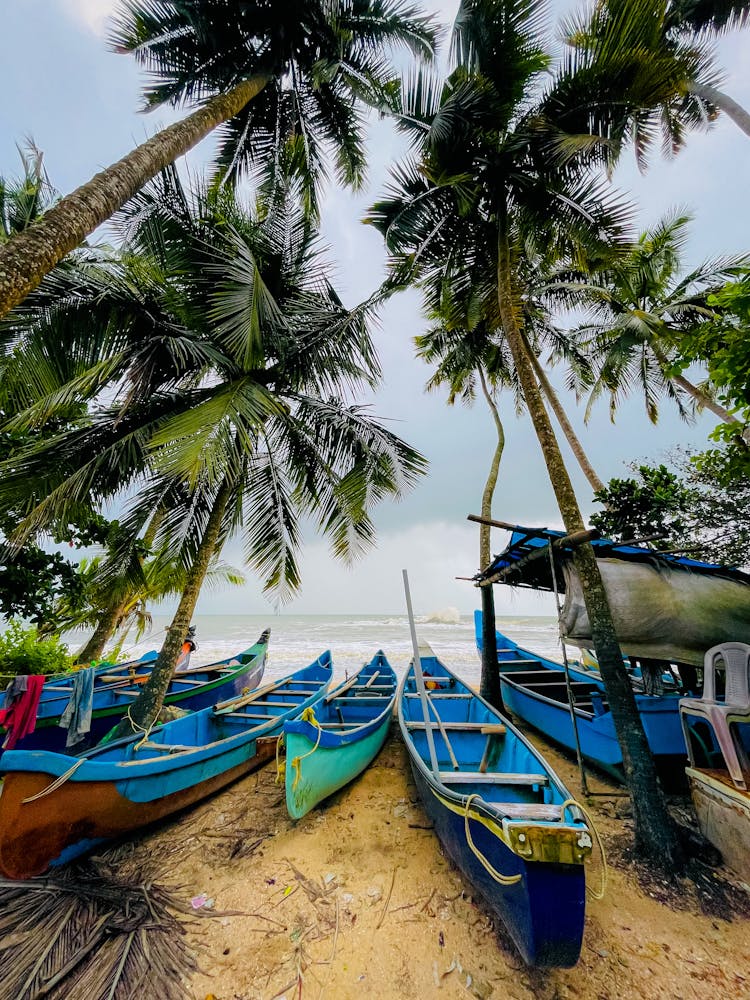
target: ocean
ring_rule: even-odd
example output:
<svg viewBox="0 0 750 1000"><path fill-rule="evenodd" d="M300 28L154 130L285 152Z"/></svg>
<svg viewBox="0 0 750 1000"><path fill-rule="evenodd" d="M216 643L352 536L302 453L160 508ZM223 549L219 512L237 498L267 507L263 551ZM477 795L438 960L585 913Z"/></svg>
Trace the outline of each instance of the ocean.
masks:
<svg viewBox="0 0 750 1000"><path fill-rule="evenodd" d="M274 679L311 662L326 649L331 649L336 679L352 674L381 648L399 675L406 667L411 657L411 639L407 615L309 615L275 614L271 612L265 615L196 615L193 620L198 648L192 655L191 666L197 666L225 658L251 645L266 627L272 630L265 678ZM438 614L416 618L417 635L421 642L427 642L445 663L469 683L479 683L480 666L474 638L473 615ZM522 646L560 660L556 618L498 616L497 626ZM125 642L123 659L160 647L170 617L154 615L152 631L138 643ZM73 650L82 643L84 635L71 634L65 637Z"/></svg>

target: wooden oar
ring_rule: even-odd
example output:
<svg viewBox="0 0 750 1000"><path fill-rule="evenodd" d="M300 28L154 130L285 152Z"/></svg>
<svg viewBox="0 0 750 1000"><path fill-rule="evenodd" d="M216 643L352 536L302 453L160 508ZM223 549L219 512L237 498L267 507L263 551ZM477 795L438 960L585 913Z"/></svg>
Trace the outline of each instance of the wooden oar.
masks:
<svg viewBox="0 0 750 1000"><path fill-rule="evenodd" d="M427 697L429 706L435 717L436 722L451 759L454 770L458 771L460 769L459 764L455 755L450 741L442 720L438 712L429 695Z"/></svg>
<svg viewBox="0 0 750 1000"><path fill-rule="evenodd" d="M402 570L407 609L413 648L413 661L416 684L422 704L423 718L426 727L425 731L429 750L431 765L433 773L437 777L439 770L432 729L429 725L430 721L427 698L420 657L410 593L407 570Z"/></svg>

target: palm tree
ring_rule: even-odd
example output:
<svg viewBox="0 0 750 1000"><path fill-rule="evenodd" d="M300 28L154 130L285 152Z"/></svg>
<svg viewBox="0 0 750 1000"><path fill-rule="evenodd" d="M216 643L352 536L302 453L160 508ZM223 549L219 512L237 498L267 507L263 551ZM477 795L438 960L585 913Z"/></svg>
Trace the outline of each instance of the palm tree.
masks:
<svg viewBox="0 0 750 1000"><path fill-rule="evenodd" d="M23 177L9 179L0 177L0 246L17 234L24 231L55 203L57 194L43 167L43 154L34 144L32 140L28 140L26 147L18 147L23 170Z"/></svg>
<svg viewBox="0 0 750 1000"><path fill-rule="evenodd" d="M387 53L399 45L424 58L433 56L434 24L406 0L184 0L121 0L110 35L116 51L132 54L151 77L145 91L146 110L162 106L201 105L187 118L161 131L56 204L38 223L0 249L0 318L21 301L43 276L150 180L218 127L219 135L218 171L222 177L235 179L243 172L261 167L273 179L284 147L289 147L297 170L304 179L307 204L313 210L317 188L326 173L326 156L330 153L339 181L357 186L362 180L366 163L360 106L389 107L398 88Z"/></svg>
<svg viewBox="0 0 750 1000"><path fill-rule="evenodd" d="M443 85L421 73L415 76L405 94L401 126L412 137L416 152L395 170L387 198L373 206L369 218L385 236L391 256L391 270L397 283L411 281L425 289L428 304L438 303L445 283L470 288L485 317L494 309L512 357L520 387L538 437L566 529L570 532L584 531L584 524L542 397L524 337L524 282L519 262L527 257L527 246L542 246L551 259L572 260L580 244L602 244L611 233L621 238L628 211L603 194L604 184L591 176L591 167L602 162L601 143L589 134L573 136L566 129L591 84L554 73L542 37L544 8L534 0L464 0L459 7L453 38L453 72ZM575 561L633 798L637 841L656 862L678 865L680 852L657 778L614 631L608 602L592 547L586 543L575 549Z"/></svg>
<svg viewBox="0 0 750 1000"><path fill-rule="evenodd" d="M492 505L505 444L505 432L495 397L498 389L512 384L512 365L505 344L496 344L485 323L480 322L472 330L451 328L441 323L414 338L418 356L436 368L425 386L429 391L448 386L448 403L453 406L458 399L470 406L474 404L478 386L490 411L496 434L496 443L482 495L481 514L485 521L492 518ZM503 707L496 653L494 593L490 586L481 589L483 621L483 646L480 692L493 706ZM485 569L491 562L491 529L489 524L480 524L479 569Z"/></svg>
<svg viewBox="0 0 750 1000"><path fill-rule="evenodd" d="M38 530L87 496L128 498L122 528L135 539L158 510L164 511L153 542L177 555L187 571L181 599L150 679L129 713L137 726L148 726L161 705L208 568L229 536L242 536L246 557L272 593L284 600L299 587L300 518L308 518L331 539L333 556L352 559L375 539L369 511L381 498L401 496L424 469L424 459L347 398L363 384L374 385L380 374L368 329L372 304L346 310L327 277L329 266L293 191L246 212L229 188L186 192L173 169L129 204L119 223L123 252L51 305L44 299L16 312L17 356L33 367L36 346L46 343L57 323L74 318L72 350L86 357L93 353L86 344L99 344L99 356L68 390L86 398L101 393L101 370L106 360L107 389L80 430L53 438L49 446L18 456L0 484L0 503L30 494L30 474L44 496L19 527L18 535ZM61 396L56 390L40 397L15 419L32 424L47 418ZM62 479L55 471L60 461L73 472Z"/></svg>
<svg viewBox="0 0 750 1000"><path fill-rule="evenodd" d="M674 153L683 146L687 131L707 129L720 111L728 115L746 134L750 135L750 114L720 89L723 75L717 64L713 42L721 34L747 25L750 7L746 2L711 0L699 3L694 0L604 0L568 20L563 30L575 51L571 61L577 69L597 78L598 100L578 109L595 132L604 137L612 163L616 160L624 142L632 142L640 165L644 166L649 148L661 133L664 150Z"/></svg>
<svg viewBox="0 0 750 1000"><path fill-rule="evenodd" d="M706 301L711 292L747 266L747 256L728 257L704 262L685 275L680 276L682 251L687 240L690 216L675 212L665 217L654 227L643 232L635 243L587 281L568 283L567 288L576 295L578 303L587 307L591 318L573 332L582 351L590 356L598 369L591 392L587 412L604 391L610 394L610 411L613 419L618 400L638 385L643 394L649 419L656 423L659 397L666 394L675 401L684 417L691 416L681 398L688 395L694 406L711 410L723 422L741 424L738 419L716 401L710 386L699 387L675 370L675 353L681 333L716 315Z"/></svg>
<svg viewBox="0 0 750 1000"><path fill-rule="evenodd" d="M76 655L75 662L85 664L100 658L105 648L116 632L120 633L116 649L121 649L132 627L136 626L136 637L138 641L151 625L150 605L181 594L186 583L186 568L164 551L143 562L141 583L136 586L126 584L106 572L105 556L81 560L78 567L83 583L86 600L84 606L67 608L63 603L58 607L56 619L63 630L93 627L93 633ZM229 584L237 587L245 583L245 576L237 569L214 558L205 577L205 585L214 588Z"/></svg>

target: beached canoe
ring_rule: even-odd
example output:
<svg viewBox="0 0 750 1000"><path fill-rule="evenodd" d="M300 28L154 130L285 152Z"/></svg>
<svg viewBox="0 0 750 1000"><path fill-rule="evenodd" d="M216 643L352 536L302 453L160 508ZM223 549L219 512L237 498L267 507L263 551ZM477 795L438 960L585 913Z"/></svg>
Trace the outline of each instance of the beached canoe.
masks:
<svg viewBox="0 0 750 1000"><path fill-rule="evenodd" d="M399 722L419 795L445 852L482 896L508 932L528 965L563 967L572 966L579 957L585 917L585 885L584 862L592 847L591 833L570 794L549 765L513 725L449 671L426 645L419 650L431 714L426 723L412 663L402 682L397 699ZM433 734L438 770L433 770L427 738L427 724Z"/></svg>
<svg viewBox="0 0 750 1000"><path fill-rule="evenodd" d="M252 692L185 716L152 730L146 738L134 736L91 750L77 758L44 751L7 751L0 760L0 773L5 777L0 802L0 872L12 879L29 878L87 852L106 841L120 837L191 805L272 759L284 722L310 707L327 692L332 672L330 653L326 652L309 666Z"/></svg>
<svg viewBox="0 0 750 1000"><path fill-rule="evenodd" d="M503 701L507 710L565 748L575 751L576 744L563 665L521 647L510 638L497 632L497 655ZM603 683L597 671L570 668L570 679L582 756L623 782L622 755ZM685 764L686 749L679 716L680 693L674 689L657 696L635 692L635 699L649 745L663 776L681 775Z"/></svg>
<svg viewBox="0 0 750 1000"><path fill-rule="evenodd" d="M397 682L395 674L382 651L378 651L372 660L353 677L343 682L316 704L315 708L302 719L287 721L284 726L284 739L286 751L286 801L289 814L294 819L300 819L316 805L351 781L367 767L380 750L387 736L393 711Z"/></svg>
<svg viewBox="0 0 750 1000"><path fill-rule="evenodd" d="M200 667L192 668L175 674L165 695L165 703L192 712L212 705L217 702L256 688L263 675L270 631L266 630L254 645L225 659ZM99 742L124 716L147 680L158 654L153 652L136 661L98 668L94 684L91 730L87 738L72 749L74 753ZM60 726L60 718L72 694L72 677L68 675L46 683L40 700L35 731L19 741L15 748L28 750L37 749L65 752L67 731Z"/></svg>

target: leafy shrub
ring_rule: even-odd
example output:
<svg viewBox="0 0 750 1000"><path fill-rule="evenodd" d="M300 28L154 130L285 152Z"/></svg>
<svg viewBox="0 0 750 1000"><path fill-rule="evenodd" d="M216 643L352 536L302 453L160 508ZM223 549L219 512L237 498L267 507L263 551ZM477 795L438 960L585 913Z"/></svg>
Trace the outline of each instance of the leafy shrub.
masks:
<svg viewBox="0 0 750 1000"><path fill-rule="evenodd" d="M37 674L48 676L65 671L72 665L72 658L68 652L67 646L57 638L39 639L36 626L25 627L18 621L11 619L4 632L0 633L0 675Z"/></svg>

